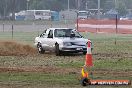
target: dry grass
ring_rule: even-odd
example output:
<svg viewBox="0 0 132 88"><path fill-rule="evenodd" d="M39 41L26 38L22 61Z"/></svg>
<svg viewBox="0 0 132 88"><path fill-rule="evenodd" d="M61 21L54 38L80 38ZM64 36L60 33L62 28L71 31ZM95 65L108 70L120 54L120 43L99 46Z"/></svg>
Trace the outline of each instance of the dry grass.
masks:
<svg viewBox="0 0 132 88"><path fill-rule="evenodd" d="M28 55L32 55L36 54L36 49L32 47L29 45L20 44L16 42L7 41L3 41L1 42L0 43L0 56L14 56L25 55L23 56Z"/></svg>

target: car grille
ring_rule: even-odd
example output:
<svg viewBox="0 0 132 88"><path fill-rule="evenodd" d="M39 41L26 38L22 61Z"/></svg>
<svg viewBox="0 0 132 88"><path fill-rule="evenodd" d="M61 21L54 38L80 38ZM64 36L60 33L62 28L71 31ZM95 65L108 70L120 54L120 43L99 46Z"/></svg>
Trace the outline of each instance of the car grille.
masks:
<svg viewBox="0 0 132 88"><path fill-rule="evenodd" d="M64 50L76 50L76 48L61 48ZM88 48L83 48L83 51L86 51L87 49Z"/></svg>
<svg viewBox="0 0 132 88"><path fill-rule="evenodd" d="M72 45L82 46L86 46L84 45L82 45L75 42L71 42Z"/></svg>

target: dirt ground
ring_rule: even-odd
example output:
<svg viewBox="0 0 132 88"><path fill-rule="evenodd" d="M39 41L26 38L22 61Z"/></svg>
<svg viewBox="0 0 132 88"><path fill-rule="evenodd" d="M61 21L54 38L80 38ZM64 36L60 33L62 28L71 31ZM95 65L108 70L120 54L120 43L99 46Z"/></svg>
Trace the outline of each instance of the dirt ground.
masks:
<svg viewBox="0 0 132 88"><path fill-rule="evenodd" d="M9 42L3 41L1 42L0 43L0 56L30 56L34 55L34 56L38 54L37 50L34 48L28 45L25 45L14 42ZM50 66L44 67L39 66L29 67L3 67L1 65L0 70L0 72L37 72L52 73L57 73L62 72L64 74L71 74L69 73L76 74L80 74L79 70L82 68L67 68L51 67ZM116 72L111 70L105 69L97 69L93 71L93 74L98 75L104 75L108 74L119 77L119 76L122 77L128 77L132 76L132 72L131 70L123 71L116 71ZM117 55L108 55L107 53L102 55L111 56L120 56L120 53L119 55L115 54ZM95 54L96 57L101 56L101 55L97 53L98 54ZM49 57L47 56L49 55L45 56L45 57Z"/></svg>

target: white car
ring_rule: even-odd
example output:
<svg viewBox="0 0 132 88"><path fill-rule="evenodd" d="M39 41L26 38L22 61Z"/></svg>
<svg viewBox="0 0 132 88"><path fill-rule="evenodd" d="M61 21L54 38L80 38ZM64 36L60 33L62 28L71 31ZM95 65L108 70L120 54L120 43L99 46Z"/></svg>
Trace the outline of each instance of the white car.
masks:
<svg viewBox="0 0 132 88"><path fill-rule="evenodd" d="M64 53L65 52L71 52L75 53L79 52L83 52L83 54L86 54L87 50L87 45L88 39L84 39L75 29L65 28L51 28L47 29L39 36L35 38L35 45L38 49L39 53L44 53L46 51L55 51L55 54L58 56Z"/></svg>

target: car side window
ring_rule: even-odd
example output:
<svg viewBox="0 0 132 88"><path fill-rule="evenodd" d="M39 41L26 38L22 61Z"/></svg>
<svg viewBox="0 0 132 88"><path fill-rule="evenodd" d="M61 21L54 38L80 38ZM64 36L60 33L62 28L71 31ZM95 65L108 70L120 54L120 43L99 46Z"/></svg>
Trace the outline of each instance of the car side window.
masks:
<svg viewBox="0 0 132 88"><path fill-rule="evenodd" d="M48 36L48 38L53 38L53 30L50 30Z"/></svg>
<svg viewBox="0 0 132 88"><path fill-rule="evenodd" d="M46 36L45 35L45 33L43 33L39 36L42 37Z"/></svg>
<svg viewBox="0 0 132 88"><path fill-rule="evenodd" d="M46 35L46 33L47 29L45 30L44 31L40 36L41 37L45 37Z"/></svg>

